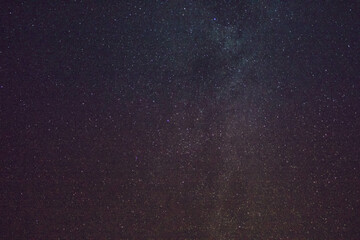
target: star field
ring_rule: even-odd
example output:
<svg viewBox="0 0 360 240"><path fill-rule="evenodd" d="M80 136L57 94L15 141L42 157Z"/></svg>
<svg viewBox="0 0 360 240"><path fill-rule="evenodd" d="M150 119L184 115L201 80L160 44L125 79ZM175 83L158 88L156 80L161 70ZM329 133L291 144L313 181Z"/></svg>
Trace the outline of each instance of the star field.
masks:
<svg viewBox="0 0 360 240"><path fill-rule="evenodd" d="M0 238L7 239L303 239L360 239L360 74L360 17L358 1L238 1L226 0L212 1L174 0L86 2L73 0L65 2L55 1L42 2L4 1L0 10L2 36L0 42Z"/></svg>

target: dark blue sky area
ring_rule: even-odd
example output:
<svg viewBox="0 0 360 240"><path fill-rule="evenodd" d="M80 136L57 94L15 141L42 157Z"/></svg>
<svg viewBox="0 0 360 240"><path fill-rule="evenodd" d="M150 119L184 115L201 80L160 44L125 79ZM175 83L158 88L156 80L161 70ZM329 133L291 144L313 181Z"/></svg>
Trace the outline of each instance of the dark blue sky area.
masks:
<svg viewBox="0 0 360 240"><path fill-rule="evenodd" d="M359 54L360 10L358 1L190 1L175 0L171 1L111 1L91 3L86 1L6 2L0 7L1 27L0 52L0 235L7 239L318 239L360 239L360 91L359 80L360 58Z"/></svg>

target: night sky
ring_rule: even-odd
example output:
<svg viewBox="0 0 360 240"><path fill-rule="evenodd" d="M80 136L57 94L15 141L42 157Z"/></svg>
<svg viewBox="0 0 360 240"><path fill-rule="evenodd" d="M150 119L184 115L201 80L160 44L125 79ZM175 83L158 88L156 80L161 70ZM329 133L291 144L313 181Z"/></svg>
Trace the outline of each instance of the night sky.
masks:
<svg viewBox="0 0 360 240"><path fill-rule="evenodd" d="M272 239L359 240L360 234L360 1L293 1L229 0L207 1L184 0L114 1L74 1L2 1L0 9L0 233L0 239L222 239L263 240Z"/></svg>

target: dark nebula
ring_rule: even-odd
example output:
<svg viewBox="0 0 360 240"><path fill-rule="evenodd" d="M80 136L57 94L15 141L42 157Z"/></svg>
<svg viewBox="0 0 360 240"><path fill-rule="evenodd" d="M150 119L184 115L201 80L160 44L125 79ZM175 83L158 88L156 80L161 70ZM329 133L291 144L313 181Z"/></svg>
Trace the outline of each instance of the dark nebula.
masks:
<svg viewBox="0 0 360 240"><path fill-rule="evenodd" d="M360 240L360 1L281 1L235 0L201 1L186 0L112 1L73 1L3 1L0 8L1 26L0 55L0 239L232 239L255 240L279 239Z"/></svg>

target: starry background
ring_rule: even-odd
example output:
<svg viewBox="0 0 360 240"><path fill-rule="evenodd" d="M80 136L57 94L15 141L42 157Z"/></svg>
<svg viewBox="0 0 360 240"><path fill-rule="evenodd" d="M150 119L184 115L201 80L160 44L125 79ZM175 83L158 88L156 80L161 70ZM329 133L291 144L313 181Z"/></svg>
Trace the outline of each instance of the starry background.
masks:
<svg viewBox="0 0 360 240"><path fill-rule="evenodd" d="M178 0L166 1L49 1L45 2L1 1L0 78L0 185L1 239L356 239L360 239L360 100L359 71L360 67L359 42L360 22L359 1L233 1L229 0L209 1Z"/></svg>

